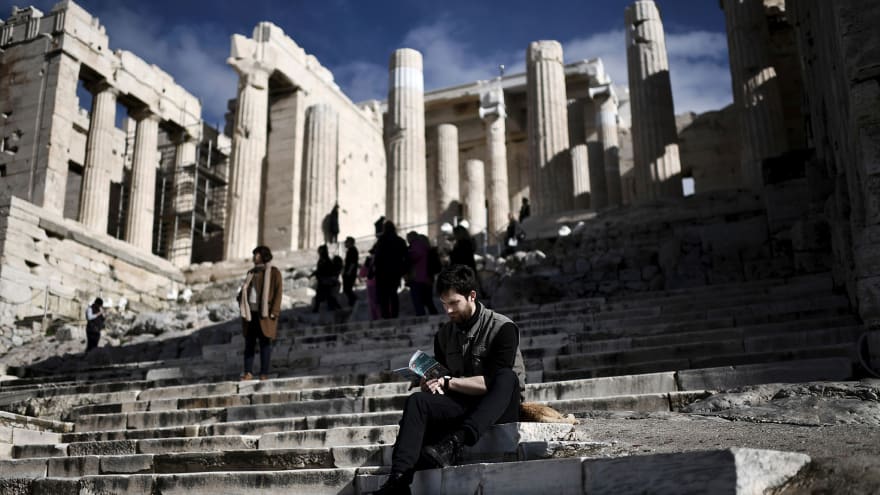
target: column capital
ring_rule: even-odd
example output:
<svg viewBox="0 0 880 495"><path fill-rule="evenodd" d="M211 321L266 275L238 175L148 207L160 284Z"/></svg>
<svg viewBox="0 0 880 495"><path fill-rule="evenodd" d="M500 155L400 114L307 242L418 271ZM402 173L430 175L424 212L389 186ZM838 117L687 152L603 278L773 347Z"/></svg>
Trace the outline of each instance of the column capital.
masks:
<svg viewBox="0 0 880 495"><path fill-rule="evenodd" d="M506 118L506 107L504 99L504 93L499 83L481 89L479 115L481 119L490 120L497 118Z"/></svg>
<svg viewBox="0 0 880 495"><path fill-rule="evenodd" d="M250 58L235 59L231 58L227 61L239 75L241 81L248 85L252 85L260 89L268 89L268 79L274 70L273 66L263 61Z"/></svg>
<svg viewBox="0 0 880 495"><path fill-rule="evenodd" d="M121 92L118 88L114 87L107 79L100 79L100 80L87 83L83 86L94 95L101 93L106 92L110 93L118 97Z"/></svg>
<svg viewBox="0 0 880 495"><path fill-rule="evenodd" d="M161 121L161 117L149 107L143 107L135 109L129 111L129 115L135 120L139 122L143 120L148 119L158 122Z"/></svg>

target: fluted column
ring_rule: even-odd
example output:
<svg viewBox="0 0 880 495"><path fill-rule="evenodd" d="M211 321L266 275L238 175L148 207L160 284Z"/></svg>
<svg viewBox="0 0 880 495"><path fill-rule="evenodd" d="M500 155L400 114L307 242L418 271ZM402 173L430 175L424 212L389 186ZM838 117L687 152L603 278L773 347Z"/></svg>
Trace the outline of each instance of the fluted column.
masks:
<svg viewBox="0 0 880 495"><path fill-rule="evenodd" d="M603 148L603 160L607 190L607 205L612 206L618 206L622 204L622 192L619 159L618 114L616 97L611 92L598 95L598 108L596 113L598 134Z"/></svg>
<svg viewBox="0 0 880 495"><path fill-rule="evenodd" d="M110 189L109 163L111 158L112 142L112 133L115 127L116 102L118 91L105 83L95 88L92 104L92 109L87 140L78 220L94 233L106 234L108 224Z"/></svg>
<svg viewBox="0 0 880 495"><path fill-rule="evenodd" d="M557 41L537 41L530 44L527 54L527 110L528 124L527 129L530 169L530 189L532 214L544 214L570 209L573 203L572 177L570 164L567 107L562 47Z"/></svg>
<svg viewBox="0 0 880 495"><path fill-rule="evenodd" d="M631 105L633 118L632 127L634 162L636 181L636 201L648 201L663 197L678 197L682 195L680 162L665 39L660 14L654 2L650 0L638 0L625 10L628 70Z"/></svg>
<svg viewBox="0 0 880 495"><path fill-rule="evenodd" d="M175 152L175 171L173 179L173 210L176 221L172 228L171 248L169 252L169 260L177 266L184 267L190 264L192 257L192 212L195 206L196 199L195 194L196 186L195 181L196 177L194 169L184 169L196 164L196 142L194 138L184 131L175 136L176 147Z"/></svg>
<svg viewBox="0 0 880 495"><path fill-rule="evenodd" d="M607 183L605 175L604 162L604 150L597 125L597 116L599 105L597 101L590 99L584 101L584 125L586 133L585 138L587 149L587 159L590 185L589 208L593 210L600 210L608 205Z"/></svg>
<svg viewBox="0 0 880 495"><path fill-rule="evenodd" d="M315 248L324 242L322 226L324 218L329 214L337 200L338 131L338 114L329 104L317 104L307 108L305 135L305 158L303 176L302 226L300 243L303 249Z"/></svg>
<svg viewBox="0 0 880 495"><path fill-rule="evenodd" d="M475 159L468 159L465 164L465 179L462 194L464 205L464 215L470 225L469 230L472 235L485 231L487 227L486 214L485 173L485 169L483 161Z"/></svg>
<svg viewBox="0 0 880 495"><path fill-rule="evenodd" d="M422 56L417 50L404 48L395 51L390 58L389 71L388 122L386 129L388 160L387 196L388 208L388 215L400 228L408 230L413 229L425 232L428 219L425 147L424 110Z"/></svg>
<svg viewBox="0 0 880 495"><path fill-rule="evenodd" d="M459 164L458 129L454 124L442 124L437 127L437 184L438 190L436 196L437 200L434 213L438 228L444 222L452 222L455 216L460 215L460 197Z"/></svg>
<svg viewBox="0 0 880 495"><path fill-rule="evenodd" d="M734 101L738 113L741 147L741 176L744 186L757 190L763 186L762 160L783 153L788 146L780 92L776 72L770 61L770 42L763 0L722 0L722 6L725 13Z"/></svg>
<svg viewBox="0 0 880 495"><path fill-rule="evenodd" d="M254 63L249 67L234 66L240 74L235 122L233 133L233 145L228 195L224 253L224 259L247 258L257 244L259 236L259 219L263 162L266 155L268 107L268 86L269 70Z"/></svg>
<svg viewBox="0 0 880 495"><path fill-rule="evenodd" d="M488 223L487 227L490 242L494 243L503 238L507 222L507 216L511 211L509 199L507 150L506 143L506 110L502 88L498 84L485 92L481 97L480 117L484 120L485 125L487 166L486 167L486 191L488 202Z"/></svg>
<svg viewBox="0 0 880 495"><path fill-rule="evenodd" d="M144 110L133 116L137 122L129 199L125 232L125 240L140 250L150 252L152 248L152 239L154 218L156 170L159 163L158 142L158 125L161 118L147 110Z"/></svg>
<svg viewBox="0 0 880 495"><path fill-rule="evenodd" d="M573 177L573 186L574 200L573 207L576 209L586 209L590 207L591 197L591 186L589 161L587 144L581 143L570 148Z"/></svg>

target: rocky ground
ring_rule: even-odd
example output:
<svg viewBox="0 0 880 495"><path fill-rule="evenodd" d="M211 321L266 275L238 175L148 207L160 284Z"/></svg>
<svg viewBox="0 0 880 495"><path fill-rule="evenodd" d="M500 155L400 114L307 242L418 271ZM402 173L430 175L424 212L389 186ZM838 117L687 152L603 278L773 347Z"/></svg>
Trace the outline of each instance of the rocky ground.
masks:
<svg viewBox="0 0 880 495"><path fill-rule="evenodd" d="M693 404L680 413L593 412L579 415L581 420L570 440L585 443L581 455L596 457L666 453L735 447L742 447L799 452L809 455L813 461L810 467L780 492L785 494L880 493L880 403L880 380L864 380L860 382L763 385L718 393ZM556 454L568 456L578 453L563 451Z"/></svg>

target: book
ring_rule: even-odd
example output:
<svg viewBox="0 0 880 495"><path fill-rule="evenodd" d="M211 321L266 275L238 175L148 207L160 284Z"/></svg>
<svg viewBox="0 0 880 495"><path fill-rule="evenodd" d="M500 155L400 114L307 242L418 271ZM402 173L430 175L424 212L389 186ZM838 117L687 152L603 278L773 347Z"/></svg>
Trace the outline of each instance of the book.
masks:
<svg viewBox="0 0 880 495"><path fill-rule="evenodd" d="M400 368L392 371L410 381L415 381L424 378L428 380L439 378L450 374L449 370L435 359L434 357L418 349L410 358L408 367Z"/></svg>

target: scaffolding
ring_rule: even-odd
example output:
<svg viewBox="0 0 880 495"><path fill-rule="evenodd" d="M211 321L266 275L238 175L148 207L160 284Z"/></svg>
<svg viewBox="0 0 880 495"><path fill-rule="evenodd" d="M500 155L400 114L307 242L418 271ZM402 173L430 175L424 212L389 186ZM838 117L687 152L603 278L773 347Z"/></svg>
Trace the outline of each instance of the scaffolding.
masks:
<svg viewBox="0 0 880 495"><path fill-rule="evenodd" d="M174 153L166 155L163 151L161 164L156 179L156 198L153 243L153 253L166 258L180 265L221 259L226 203L226 192L228 165L228 150L218 149L216 131L199 144L196 151L196 162L175 166L176 157Z"/></svg>

